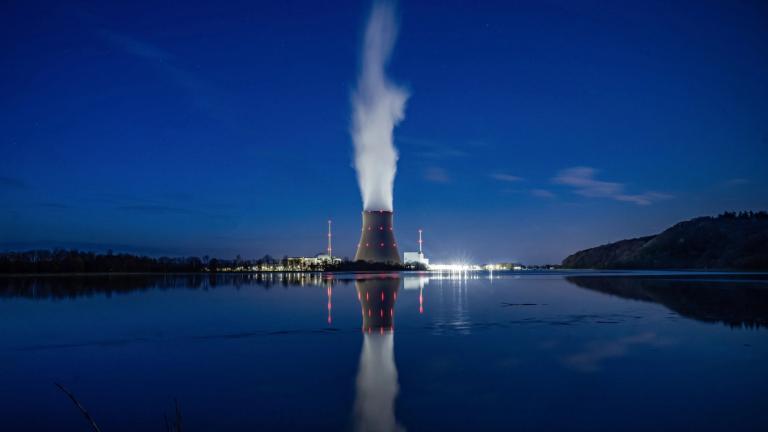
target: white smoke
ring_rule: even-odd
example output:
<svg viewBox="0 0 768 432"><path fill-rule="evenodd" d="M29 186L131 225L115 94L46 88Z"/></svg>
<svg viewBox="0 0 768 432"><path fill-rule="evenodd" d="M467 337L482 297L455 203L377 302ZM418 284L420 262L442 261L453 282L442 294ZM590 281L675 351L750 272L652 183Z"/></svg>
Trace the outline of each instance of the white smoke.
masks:
<svg viewBox="0 0 768 432"><path fill-rule="evenodd" d="M394 358L394 336L392 332L381 334L364 334L363 349L361 353L356 383L355 407L354 408L355 419L354 431L359 432L401 432L405 430L397 423L395 415L395 401L399 391L398 374Z"/></svg>
<svg viewBox="0 0 768 432"><path fill-rule="evenodd" d="M388 61L396 39L397 33L394 6L389 1L375 1L366 29L364 42L362 64L357 86L352 96L353 114L351 131L355 152L355 166L365 210L384 210L391 211L393 207L393 186L398 155L393 143L393 129L404 117L404 108L409 95L407 91L390 82L385 75L384 69Z"/></svg>

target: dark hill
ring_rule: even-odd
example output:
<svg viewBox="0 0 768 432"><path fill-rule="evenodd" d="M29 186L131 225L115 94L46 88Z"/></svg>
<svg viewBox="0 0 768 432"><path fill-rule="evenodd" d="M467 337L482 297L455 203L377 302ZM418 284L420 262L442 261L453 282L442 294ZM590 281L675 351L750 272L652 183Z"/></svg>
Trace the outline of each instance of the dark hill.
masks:
<svg viewBox="0 0 768 432"><path fill-rule="evenodd" d="M766 279L744 276L740 278L714 279L708 276L665 277L626 277L622 276L606 277L582 276L568 276L566 280L582 288L630 299L661 304L683 316L705 322L719 322L733 327L768 328L768 286Z"/></svg>
<svg viewBox="0 0 768 432"><path fill-rule="evenodd" d="M743 212L738 214L734 213L725 213L717 217L701 217L679 223L657 235L621 241L580 251L565 258L562 264L565 268L618 269L719 269L768 270L768 212Z"/></svg>

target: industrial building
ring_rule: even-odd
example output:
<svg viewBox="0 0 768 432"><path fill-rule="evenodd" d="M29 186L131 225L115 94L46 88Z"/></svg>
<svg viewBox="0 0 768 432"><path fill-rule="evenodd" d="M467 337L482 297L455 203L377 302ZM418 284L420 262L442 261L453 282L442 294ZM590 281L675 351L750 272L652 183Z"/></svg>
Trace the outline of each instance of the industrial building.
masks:
<svg viewBox="0 0 768 432"><path fill-rule="evenodd" d="M423 230L419 229L418 231L419 235L419 241L418 239L419 248L419 252L404 252L403 257L403 264L421 264L428 267L429 265L429 259L426 258L423 252L422 246L423 246L422 234Z"/></svg>
<svg viewBox="0 0 768 432"><path fill-rule="evenodd" d="M342 259L332 255L332 221L328 219L327 246L326 253L322 253L318 254L313 257L289 257L286 264L287 270L301 271L302 270L319 270L324 268L325 266L338 264L342 263Z"/></svg>
<svg viewBox="0 0 768 432"><path fill-rule="evenodd" d="M320 253L313 257L289 257L287 260L287 270L314 270L321 269L326 266L332 264L338 264L342 262L341 258L329 256L327 253Z"/></svg>
<svg viewBox="0 0 768 432"><path fill-rule="evenodd" d="M403 264L422 264L428 267L429 263L429 259L426 258L422 252L404 252L403 257Z"/></svg>

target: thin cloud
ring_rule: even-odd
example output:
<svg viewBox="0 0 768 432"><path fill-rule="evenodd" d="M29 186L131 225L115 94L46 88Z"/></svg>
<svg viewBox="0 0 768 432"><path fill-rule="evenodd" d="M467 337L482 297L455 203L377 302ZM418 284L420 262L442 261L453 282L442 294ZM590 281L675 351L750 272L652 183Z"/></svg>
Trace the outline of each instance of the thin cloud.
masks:
<svg viewBox="0 0 768 432"><path fill-rule="evenodd" d="M221 120L228 119L219 111L226 110L227 104L222 100L222 93L207 81L203 79L196 73L181 66L181 62L170 53L151 43L136 38L130 35L108 30L101 30L99 33L104 40L111 45L134 57L143 61L162 73L173 82L187 93L197 108Z"/></svg>
<svg viewBox="0 0 768 432"><path fill-rule="evenodd" d="M139 215L154 216L171 216L175 215L190 216L196 216L214 219L230 218L232 216L228 212L230 206L225 204L201 203L191 206L176 205L177 203L162 199L155 199L139 197L132 197L128 195L118 195L111 196L107 194L102 201L106 202L113 203L113 208L118 211L127 212Z"/></svg>
<svg viewBox="0 0 768 432"><path fill-rule="evenodd" d="M672 196L664 193L650 191L639 194L630 194L625 192L625 185L621 183L598 180L594 177L598 171L590 167L574 167L560 171L557 176L552 179L552 183L568 186L574 189L575 193L582 196L592 198L606 198L624 202L630 202L639 205L648 205L660 200L672 198Z"/></svg>
<svg viewBox="0 0 768 432"><path fill-rule="evenodd" d="M164 61L170 58L170 54L151 44L139 40L127 35L107 30L102 30L101 32L104 38L117 45L127 52L141 58Z"/></svg>
<svg viewBox="0 0 768 432"><path fill-rule="evenodd" d="M446 170L442 168L436 167L428 167L424 172L424 179L430 182L437 183L450 183L450 177Z"/></svg>
<svg viewBox="0 0 768 432"><path fill-rule="evenodd" d="M438 142L432 140L405 136L398 136L395 140L399 148L408 149L412 149L414 156L426 159L436 159L463 158L471 155L467 151Z"/></svg>
<svg viewBox="0 0 768 432"><path fill-rule="evenodd" d="M588 373L600 371L605 361L626 356L632 347L645 346L656 347L668 345L670 341L660 340L655 333L648 332L626 337L611 341L595 342L588 344L584 351L563 358L563 363L568 367L578 371Z"/></svg>
<svg viewBox="0 0 768 432"><path fill-rule="evenodd" d="M107 205L114 210L148 214L179 214L200 215L214 217L228 217L235 207L232 203L201 201L191 194L184 192L164 192L154 195L146 196L115 192L89 194L79 201L88 202L98 206Z"/></svg>
<svg viewBox="0 0 768 432"><path fill-rule="evenodd" d="M663 193L653 192L644 192L646 193L632 195L626 194L620 194L611 198L619 201L630 202L639 205L649 205L655 202L672 198L672 195L667 194Z"/></svg>
<svg viewBox="0 0 768 432"><path fill-rule="evenodd" d="M540 198L546 198L548 199L555 198L555 194L547 190L541 189L532 189L530 192L532 196Z"/></svg>
<svg viewBox="0 0 768 432"><path fill-rule="evenodd" d="M724 186L729 187L739 186L749 184L751 180L744 178L734 178L728 180L724 182Z"/></svg>
<svg viewBox="0 0 768 432"><path fill-rule="evenodd" d="M196 216L214 219L227 219L232 216L224 212L216 212L216 210L224 210L223 206L217 206L209 204L205 206L206 210L194 208L169 205L160 202L154 203L145 202L136 203L127 203L122 205L118 205L114 207L117 211L130 212L138 215L157 216L170 216L175 215L192 216ZM214 212L208 211L209 210L214 210Z"/></svg>
<svg viewBox="0 0 768 432"><path fill-rule="evenodd" d="M117 207L118 210L149 214L178 214L193 215L200 214L200 212L194 210L177 207L158 205L126 205Z"/></svg>
<svg viewBox="0 0 768 432"><path fill-rule="evenodd" d="M468 153L462 150L454 148L444 147L446 148L434 148L429 150L422 151L417 153L417 156L427 159L434 159L457 158L462 158L468 156Z"/></svg>
<svg viewBox="0 0 768 432"><path fill-rule="evenodd" d="M495 173L490 175L490 177L496 180L504 182L519 182L525 180L521 177L503 173Z"/></svg>

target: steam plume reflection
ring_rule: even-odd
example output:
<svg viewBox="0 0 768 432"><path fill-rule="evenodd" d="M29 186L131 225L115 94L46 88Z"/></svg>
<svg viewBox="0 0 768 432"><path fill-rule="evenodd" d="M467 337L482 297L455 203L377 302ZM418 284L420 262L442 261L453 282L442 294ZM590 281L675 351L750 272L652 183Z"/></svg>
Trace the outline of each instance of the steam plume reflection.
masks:
<svg viewBox="0 0 768 432"><path fill-rule="evenodd" d="M355 284L361 306L363 338L363 343L356 382L356 393L354 407L354 426L356 431L377 432L405 430L397 422L395 414L395 402L399 391L398 374L394 357L394 307L400 282L399 276L385 278L355 280Z"/></svg>

